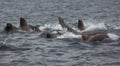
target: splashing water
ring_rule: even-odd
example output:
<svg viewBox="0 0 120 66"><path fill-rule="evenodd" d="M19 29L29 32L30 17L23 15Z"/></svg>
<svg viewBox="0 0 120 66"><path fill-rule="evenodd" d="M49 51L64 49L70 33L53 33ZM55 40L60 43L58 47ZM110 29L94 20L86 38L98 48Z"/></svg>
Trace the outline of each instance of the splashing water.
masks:
<svg viewBox="0 0 120 66"><path fill-rule="evenodd" d="M106 27L105 23L99 23L97 24L89 23L85 25L87 26L86 29L83 31L87 31L96 30L107 30L107 25Z"/></svg>
<svg viewBox="0 0 120 66"><path fill-rule="evenodd" d="M112 40L118 40L119 38L119 36L115 34L111 33L108 33L109 38Z"/></svg>
<svg viewBox="0 0 120 66"><path fill-rule="evenodd" d="M59 30L63 30L63 29L60 24L46 24L44 25L39 27L39 29L44 30L46 28L55 29Z"/></svg>
<svg viewBox="0 0 120 66"><path fill-rule="evenodd" d="M81 38L81 35L76 35L70 32L67 32L62 35L57 37L58 38Z"/></svg>

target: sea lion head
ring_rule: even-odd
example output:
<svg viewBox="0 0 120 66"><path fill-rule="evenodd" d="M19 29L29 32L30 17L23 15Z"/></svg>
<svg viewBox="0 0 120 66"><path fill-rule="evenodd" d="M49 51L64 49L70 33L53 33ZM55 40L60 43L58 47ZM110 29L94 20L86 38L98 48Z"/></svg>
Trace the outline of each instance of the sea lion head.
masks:
<svg viewBox="0 0 120 66"><path fill-rule="evenodd" d="M13 25L11 23L7 23L5 28L3 29L7 32L11 32L15 29L13 29Z"/></svg>
<svg viewBox="0 0 120 66"><path fill-rule="evenodd" d="M80 30L84 30L84 26L83 21L79 19L78 22L78 29Z"/></svg>
<svg viewBox="0 0 120 66"><path fill-rule="evenodd" d="M20 20L20 27L21 29L26 31L30 31L30 28L25 19L21 17Z"/></svg>
<svg viewBox="0 0 120 66"><path fill-rule="evenodd" d="M43 32L42 32L40 36L46 38L55 38L57 36L55 35L54 34L50 32L45 31Z"/></svg>
<svg viewBox="0 0 120 66"><path fill-rule="evenodd" d="M6 26L7 27L12 28L12 24L11 23L7 23Z"/></svg>
<svg viewBox="0 0 120 66"><path fill-rule="evenodd" d="M28 25L25 19L21 17L20 20L20 27L27 26L28 26Z"/></svg>

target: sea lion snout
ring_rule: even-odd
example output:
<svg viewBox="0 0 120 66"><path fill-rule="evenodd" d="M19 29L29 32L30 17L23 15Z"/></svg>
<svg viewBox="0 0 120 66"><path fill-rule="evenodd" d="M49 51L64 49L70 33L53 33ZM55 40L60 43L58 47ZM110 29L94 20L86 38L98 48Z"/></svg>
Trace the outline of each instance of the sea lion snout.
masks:
<svg viewBox="0 0 120 66"><path fill-rule="evenodd" d="M78 22L78 29L80 30L84 30L85 27L82 20L79 19Z"/></svg>

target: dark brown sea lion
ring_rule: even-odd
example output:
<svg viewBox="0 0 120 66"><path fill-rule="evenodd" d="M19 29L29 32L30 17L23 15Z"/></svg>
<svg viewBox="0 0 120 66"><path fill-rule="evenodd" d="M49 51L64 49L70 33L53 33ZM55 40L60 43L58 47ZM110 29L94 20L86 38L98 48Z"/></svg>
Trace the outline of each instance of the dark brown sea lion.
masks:
<svg viewBox="0 0 120 66"><path fill-rule="evenodd" d="M95 41L102 41L110 37L106 34L108 33L101 32L97 32L95 33L90 33L84 34L82 35L82 39L88 42Z"/></svg>
<svg viewBox="0 0 120 66"><path fill-rule="evenodd" d="M30 25L28 25L26 20L25 19L21 17L20 20L20 28L25 31L28 31L33 30L33 32L41 32L41 30L40 30L38 25L34 26Z"/></svg>
<svg viewBox="0 0 120 66"><path fill-rule="evenodd" d="M21 17L20 20L20 28L25 31L30 31L30 28L25 19Z"/></svg>
<svg viewBox="0 0 120 66"><path fill-rule="evenodd" d="M78 35L81 34L67 25L65 23L63 19L64 18L58 17L59 23L60 24L62 28L66 28L68 31Z"/></svg>
<svg viewBox="0 0 120 66"><path fill-rule="evenodd" d="M56 38L57 36L57 34L53 34L52 32L45 31L43 32L42 32L40 36L46 38Z"/></svg>
<svg viewBox="0 0 120 66"><path fill-rule="evenodd" d="M85 27L82 20L79 19L78 22L78 29L80 30L84 30L85 28Z"/></svg>
<svg viewBox="0 0 120 66"><path fill-rule="evenodd" d="M18 29L10 23L7 23L4 29L5 32L18 32Z"/></svg>
<svg viewBox="0 0 120 66"><path fill-rule="evenodd" d="M48 32L44 32L44 37L47 38L56 38L57 36L57 34L55 34ZM42 35L43 35L43 34L42 33Z"/></svg>
<svg viewBox="0 0 120 66"><path fill-rule="evenodd" d="M110 37L106 34L98 34L91 36L87 41L87 42L94 41L102 41Z"/></svg>

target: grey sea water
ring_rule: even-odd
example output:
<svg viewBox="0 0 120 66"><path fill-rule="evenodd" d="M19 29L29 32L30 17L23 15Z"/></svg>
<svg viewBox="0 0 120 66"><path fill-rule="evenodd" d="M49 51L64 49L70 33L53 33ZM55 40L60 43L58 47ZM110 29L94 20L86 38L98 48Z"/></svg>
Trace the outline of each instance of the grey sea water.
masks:
<svg viewBox="0 0 120 66"><path fill-rule="evenodd" d="M1 30L0 37L0 66L120 66L120 43L119 39L116 39L116 38L120 36L120 7L120 1L118 0L0 0L0 32ZM19 18L22 17L26 18L27 22L32 25L40 25L40 28L51 27L56 29L60 28L59 24L58 23L58 17L60 16L64 19L66 23L72 27L76 28L78 19L82 19L87 27L86 31L97 30L99 29L110 33L115 34L115 36L110 34L114 41L102 42L92 42L88 43L83 41L77 36L70 33L67 33L63 35L58 38L51 39L47 39L39 36L41 34L39 33L30 33L26 32L20 33L15 33L8 35L7 35L3 33L2 32L6 23L10 22L11 23L18 27L19 27Z"/></svg>

